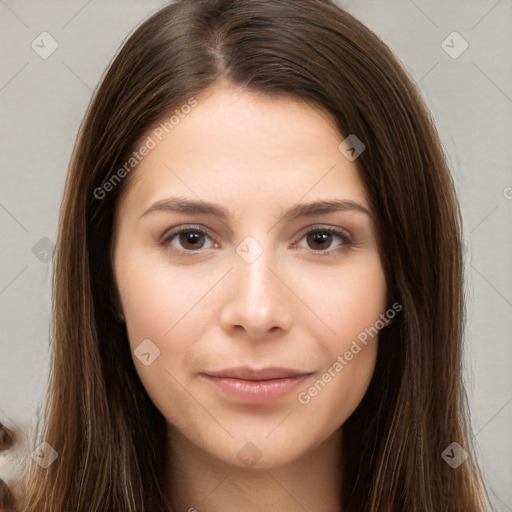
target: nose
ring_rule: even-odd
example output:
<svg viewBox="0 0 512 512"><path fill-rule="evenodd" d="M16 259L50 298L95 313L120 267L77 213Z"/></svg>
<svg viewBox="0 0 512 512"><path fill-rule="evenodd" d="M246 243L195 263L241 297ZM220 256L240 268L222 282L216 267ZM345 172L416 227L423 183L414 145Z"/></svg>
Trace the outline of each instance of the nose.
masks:
<svg viewBox="0 0 512 512"><path fill-rule="evenodd" d="M247 260L234 253L234 268L224 284L224 298L220 319L221 327L228 333L242 335L245 331L245 336L252 339L260 339L271 335L289 331L293 322L292 309L295 303L293 293L290 289L289 279L282 270L282 266L276 265L276 259L272 250L265 248L261 254L253 261Z"/></svg>

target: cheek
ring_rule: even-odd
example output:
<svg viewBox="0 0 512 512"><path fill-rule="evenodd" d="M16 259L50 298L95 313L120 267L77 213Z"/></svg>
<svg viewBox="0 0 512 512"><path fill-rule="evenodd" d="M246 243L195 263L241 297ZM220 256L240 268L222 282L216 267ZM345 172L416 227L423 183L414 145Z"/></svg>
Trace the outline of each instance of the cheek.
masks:
<svg viewBox="0 0 512 512"><path fill-rule="evenodd" d="M342 426L360 404L368 388L374 371L377 352L377 342L364 347L360 344L360 351L352 355L352 359L348 360L345 351L331 364L323 369L313 381L298 393L297 400L310 429L317 432L319 436L326 432L332 432Z"/></svg>
<svg viewBox="0 0 512 512"><path fill-rule="evenodd" d="M211 281L214 276L199 272L195 269L171 269L167 266L160 263L153 263L141 253L124 262L117 268L116 277L130 342L135 344L146 338L161 340L173 337L176 331L185 326L193 327L198 324L196 316L205 314L205 307L207 303L204 299L212 285Z"/></svg>
<svg viewBox="0 0 512 512"><path fill-rule="evenodd" d="M329 274L311 273L306 286L302 289L304 296L308 296L315 307L315 313L330 330L330 334L317 339L317 350L322 350L324 363L314 380L299 391L298 402L305 407L304 413L308 415L313 423L326 421L333 426L342 424L356 408L365 394L374 372L378 346L378 330L382 327L381 316L386 310L387 289L385 276L379 258L376 254L361 260L356 264L333 270ZM319 290L318 284L323 282L324 286Z"/></svg>
<svg viewBox="0 0 512 512"><path fill-rule="evenodd" d="M309 279L302 281L297 281L297 287L300 291L301 296L306 298L305 303L319 320L329 329L324 332L331 332L325 339L330 349L343 350L346 344L350 342L366 329L374 326L381 314L385 313L387 291L386 280L378 254L371 254L353 263L330 269L320 268L309 268L307 274Z"/></svg>
<svg viewBox="0 0 512 512"><path fill-rule="evenodd" d="M170 269L168 265L153 263L140 252L137 259L126 260L117 267L116 278L124 314L129 342L136 370L143 385L154 404L166 418L171 418L176 427L185 428L190 425L194 418L191 411L197 416L198 412L192 396L186 391L189 381L189 374L183 371L187 369L187 357L196 340L200 338L208 308L207 302L208 289L212 287L214 275L199 275L196 268L193 276L184 269ZM149 358L143 356L149 353Z"/></svg>

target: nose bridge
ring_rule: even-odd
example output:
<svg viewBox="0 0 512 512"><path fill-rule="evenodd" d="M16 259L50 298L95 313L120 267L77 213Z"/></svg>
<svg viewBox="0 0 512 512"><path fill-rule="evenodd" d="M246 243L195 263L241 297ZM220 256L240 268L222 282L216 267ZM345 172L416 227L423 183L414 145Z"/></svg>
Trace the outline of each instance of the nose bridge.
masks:
<svg viewBox="0 0 512 512"><path fill-rule="evenodd" d="M280 273L277 254L272 246L266 247L252 236L248 236L237 246L230 286L234 287L231 293L227 293L228 301L223 305L222 322L225 329L232 329L236 326L241 327L252 337L261 337L277 327L285 330L289 329L292 320L291 299L289 292L277 275Z"/></svg>
<svg viewBox="0 0 512 512"><path fill-rule="evenodd" d="M268 248L257 255L256 247L251 247L249 251L239 258L236 264L236 272L238 275L238 283L241 290L245 296L252 297L253 301L259 302L262 299L266 298L270 299L276 295L276 280L275 275L270 271L271 267L275 269L275 255L272 248ZM237 253L241 252L241 248L237 248Z"/></svg>

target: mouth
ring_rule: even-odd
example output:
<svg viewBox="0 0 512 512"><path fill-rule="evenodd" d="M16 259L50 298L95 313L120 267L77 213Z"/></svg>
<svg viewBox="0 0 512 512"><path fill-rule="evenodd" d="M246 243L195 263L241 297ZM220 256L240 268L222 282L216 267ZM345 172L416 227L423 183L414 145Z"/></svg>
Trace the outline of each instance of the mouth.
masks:
<svg viewBox="0 0 512 512"><path fill-rule="evenodd" d="M313 374L292 369L273 367L258 369L246 367L237 367L199 374L201 378L221 390L224 396L239 402L256 404L260 404L275 401L287 395Z"/></svg>

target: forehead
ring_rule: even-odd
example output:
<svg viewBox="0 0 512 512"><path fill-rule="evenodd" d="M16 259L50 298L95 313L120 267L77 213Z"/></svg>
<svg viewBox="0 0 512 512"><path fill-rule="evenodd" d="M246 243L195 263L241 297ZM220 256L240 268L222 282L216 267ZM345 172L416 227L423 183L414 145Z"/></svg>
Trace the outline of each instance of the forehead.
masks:
<svg viewBox="0 0 512 512"><path fill-rule="evenodd" d="M177 195L221 203L225 202L247 208L251 204L289 203L298 201L305 195L309 200L319 197L344 197L365 203L364 191L355 163L345 158L338 148L343 138L329 114L291 96L271 96L223 84L197 95L195 108L183 110L181 117L175 116L174 123L168 123L173 114L168 115L144 134L141 140L151 139L152 147L133 171L134 179L123 199L124 207L142 208L169 195Z"/></svg>

